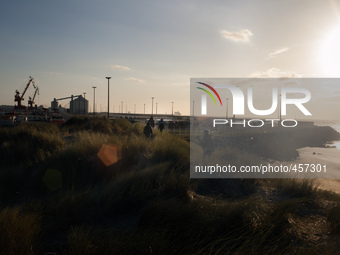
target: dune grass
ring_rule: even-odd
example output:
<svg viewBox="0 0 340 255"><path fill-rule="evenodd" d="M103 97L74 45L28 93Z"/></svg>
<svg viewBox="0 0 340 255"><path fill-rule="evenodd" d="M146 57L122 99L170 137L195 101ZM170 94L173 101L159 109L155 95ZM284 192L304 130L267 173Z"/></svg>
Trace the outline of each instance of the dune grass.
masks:
<svg viewBox="0 0 340 255"><path fill-rule="evenodd" d="M339 196L320 194L312 180L281 179L255 180L251 179L201 180L189 180L189 143L180 137L156 131L152 141L147 141L142 133L143 126L137 123L133 125L123 118L115 121L97 118L93 119L76 117L59 127L51 125L19 127L0 130L0 150L8 158L1 162L0 179L0 254L42 254L51 252L58 254L332 254L339 252L339 247L332 240L338 238L340 225ZM234 164L255 164L260 159L251 153L230 149L225 155L216 153L215 157L225 158ZM121 158L107 166L98 155L103 145L121 148ZM322 238L317 242L307 235L316 229L306 229L307 224L297 223L307 221L312 217L317 218ZM18 145L22 140L24 149L32 150L26 153ZM17 153L24 153L23 157L18 160Z"/></svg>
<svg viewBox="0 0 340 255"><path fill-rule="evenodd" d="M16 255L17 254L37 254L39 246L38 241L38 236L41 230L40 221L39 216L32 214L21 212L19 207L10 208L6 207L0 213L0 254Z"/></svg>

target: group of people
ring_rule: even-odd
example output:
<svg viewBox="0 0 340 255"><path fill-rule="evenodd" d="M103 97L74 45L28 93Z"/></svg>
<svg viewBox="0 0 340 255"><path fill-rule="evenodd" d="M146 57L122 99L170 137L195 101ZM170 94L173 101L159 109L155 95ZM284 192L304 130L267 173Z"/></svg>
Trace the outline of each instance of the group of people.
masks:
<svg viewBox="0 0 340 255"><path fill-rule="evenodd" d="M151 117L144 128L143 132L147 140L151 140L153 137L153 129L155 126L155 122L153 118L153 116L151 116ZM158 129L160 130L161 134L165 127L165 122L161 119L158 124Z"/></svg>

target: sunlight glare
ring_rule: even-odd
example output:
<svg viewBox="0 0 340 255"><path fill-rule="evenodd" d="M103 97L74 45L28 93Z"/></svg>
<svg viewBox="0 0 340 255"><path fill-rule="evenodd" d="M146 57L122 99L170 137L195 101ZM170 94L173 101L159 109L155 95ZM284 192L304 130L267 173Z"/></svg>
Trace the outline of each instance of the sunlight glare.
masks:
<svg viewBox="0 0 340 255"><path fill-rule="evenodd" d="M334 32L329 33L324 42L321 51L321 63L324 76L325 75L328 77L340 77L340 28L339 28L332 31Z"/></svg>

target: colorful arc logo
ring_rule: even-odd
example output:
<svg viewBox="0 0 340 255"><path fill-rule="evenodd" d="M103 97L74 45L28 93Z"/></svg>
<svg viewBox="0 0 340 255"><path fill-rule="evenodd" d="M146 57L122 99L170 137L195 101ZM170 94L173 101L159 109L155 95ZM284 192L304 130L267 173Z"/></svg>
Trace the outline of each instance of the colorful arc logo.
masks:
<svg viewBox="0 0 340 255"><path fill-rule="evenodd" d="M220 103L222 107L222 102L220 97L216 90L211 86L207 84L200 82L196 82L198 83L205 86L210 89L210 90L214 92L214 93L218 98L220 102ZM199 87L197 87L197 88L202 90L206 92L206 93L210 95L210 96L213 100L215 104L216 105L217 105L216 101L213 95L206 89Z"/></svg>

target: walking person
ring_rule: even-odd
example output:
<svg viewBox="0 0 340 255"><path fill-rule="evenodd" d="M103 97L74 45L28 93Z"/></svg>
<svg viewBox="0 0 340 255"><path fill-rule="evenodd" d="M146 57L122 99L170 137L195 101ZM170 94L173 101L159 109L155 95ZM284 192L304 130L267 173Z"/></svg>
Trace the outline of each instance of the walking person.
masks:
<svg viewBox="0 0 340 255"><path fill-rule="evenodd" d="M155 125L155 122L153 118L153 116L151 116L149 120L150 124L150 125L153 129Z"/></svg>
<svg viewBox="0 0 340 255"><path fill-rule="evenodd" d="M144 128L143 132L145 136L145 137L147 140L151 140L152 138L153 131L152 130L151 125L149 120Z"/></svg>
<svg viewBox="0 0 340 255"><path fill-rule="evenodd" d="M162 118L159 122L158 127L158 129L160 130L161 134L162 132L165 127L165 123Z"/></svg>

